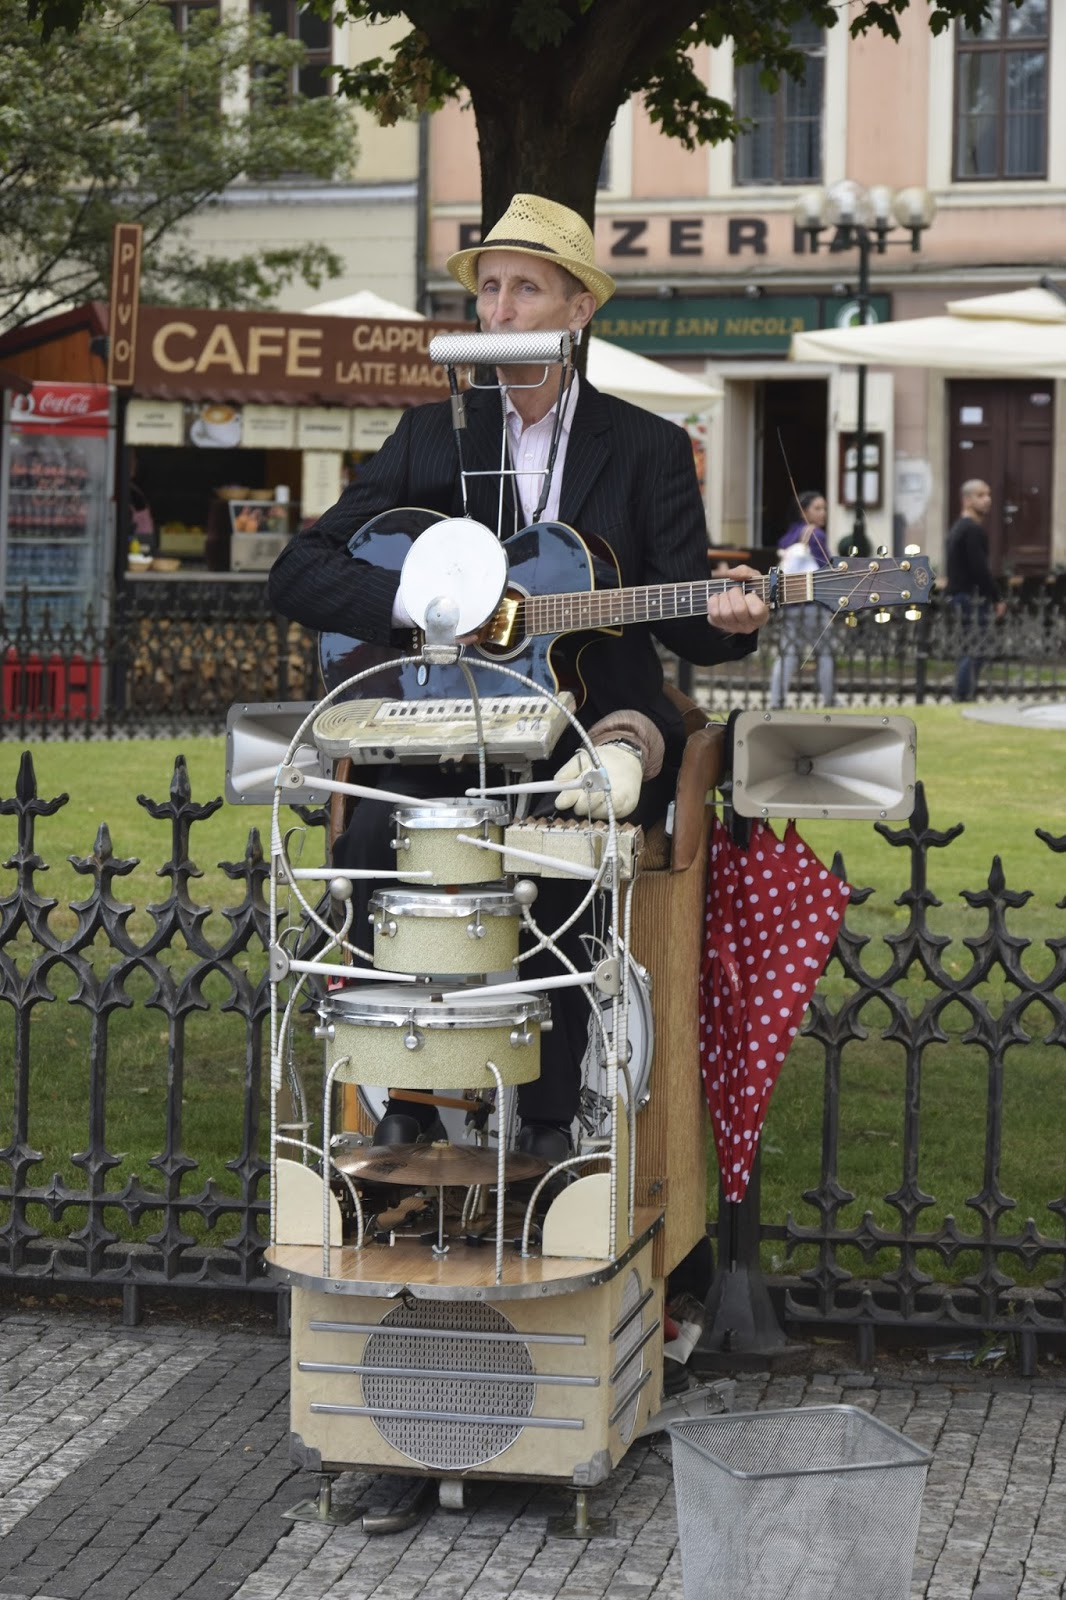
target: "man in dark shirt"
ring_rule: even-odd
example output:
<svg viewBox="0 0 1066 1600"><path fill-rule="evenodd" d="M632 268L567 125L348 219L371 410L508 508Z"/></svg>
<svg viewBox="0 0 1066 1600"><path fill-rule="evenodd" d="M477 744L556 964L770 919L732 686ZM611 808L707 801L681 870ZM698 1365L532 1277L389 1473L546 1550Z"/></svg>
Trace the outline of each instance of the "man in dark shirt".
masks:
<svg viewBox="0 0 1066 1600"><path fill-rule="evenodd" d="M960 515L949 531L947 542L947 595L959 618L964 650L958 656L954 700L974 701L982 659L972 652L973 634L980 631L992 611L996 617L1004 615L1005 603L999 600L996 585L989 567L988 538L984 525L991 507L991 492L988 484L975 478L964 483L960 491Z"/></svg>

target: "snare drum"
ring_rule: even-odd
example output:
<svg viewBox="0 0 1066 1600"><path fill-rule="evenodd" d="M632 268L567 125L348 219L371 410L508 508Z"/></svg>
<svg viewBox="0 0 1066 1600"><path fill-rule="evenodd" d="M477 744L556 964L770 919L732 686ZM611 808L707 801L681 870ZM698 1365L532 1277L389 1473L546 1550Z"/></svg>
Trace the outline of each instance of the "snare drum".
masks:
<svg viewBox="0 0 1066 1600"><path fill-rule="evenodd" d="M383 1087L401 1086L417 1090L494 1088L496 1080L485 1064L493 1061L506 1085L530 1082L540 1075L540 1030L549 1013L547 1004L539 995L474 995L443 1001L439 990L419 989L416 994L403 985L365 985L330 996L326 1018L327 1062L331 1068L337 1063L336 1081Z"/></svg>
<svg viewBox="0 0 1066 1600"><path fill-rule="evenodd" d="M442 889L380 889L370 899L370 918L374 928L374 966L382 970L428 976L471 976L510 971L519 951L520 908L509 885L498 883L456 893Z"/></svg>
<svg viewBox="0 0 1066 1600"><path fill-rule="evenodd" d="M426 806L399 807L391 814L396 826L395 848L397 873L402 880L444 885L462 885L489 882L502 876L502 857L495 851L478 849L475 845L459 842L456 836L462 834L481 838L491 843L502 844L504 830L510 819L510 810L503 801L454 798L445 798ZM433 876L422 879L417 875L428 870Z"/></svg>

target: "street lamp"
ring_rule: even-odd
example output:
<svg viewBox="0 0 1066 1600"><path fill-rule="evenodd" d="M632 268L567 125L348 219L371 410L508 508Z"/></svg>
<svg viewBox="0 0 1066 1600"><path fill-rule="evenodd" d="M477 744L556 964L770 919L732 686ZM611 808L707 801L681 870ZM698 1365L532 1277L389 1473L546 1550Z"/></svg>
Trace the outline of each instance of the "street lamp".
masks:
<svg viewBox="0 0 1066 1600"><path fill-rule="evenodd" d="M920 251L922 232L932 224L936 209L932 194L918 187L908 187L895 193L885 185L867 187L845 178L827 189L815 188L800 194L793 217L797 228L808 235L812 253L818 252L820 236L831 229L830 251L859 250L858 310L862 324L869 320L869 259L872 252L884 255L888 244L905 242L891 237L897 228L909 233L911 251ZM857 366L856 466L853 539L859 551L867 549L864 475L866 440L866 365Z"/></svg>

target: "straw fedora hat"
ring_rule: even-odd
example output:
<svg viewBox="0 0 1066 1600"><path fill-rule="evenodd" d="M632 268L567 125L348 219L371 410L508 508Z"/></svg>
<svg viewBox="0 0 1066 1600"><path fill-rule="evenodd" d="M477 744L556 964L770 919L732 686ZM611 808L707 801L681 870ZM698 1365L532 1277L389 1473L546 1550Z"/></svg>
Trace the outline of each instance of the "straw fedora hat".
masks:
<svg viewBox="0 0 1066 1600"><path fill-rule="evenodd" d="M572 274L594 295L598 310L615 292L615 280L595 266L593 235L583 218L565 205L534 195L521 193L514 195L502 217L494 224L480 244L451 255L446 264L448 272L471 294L477 294L477 260L482 251L491 248L504 249L552 261Z"/></svg>

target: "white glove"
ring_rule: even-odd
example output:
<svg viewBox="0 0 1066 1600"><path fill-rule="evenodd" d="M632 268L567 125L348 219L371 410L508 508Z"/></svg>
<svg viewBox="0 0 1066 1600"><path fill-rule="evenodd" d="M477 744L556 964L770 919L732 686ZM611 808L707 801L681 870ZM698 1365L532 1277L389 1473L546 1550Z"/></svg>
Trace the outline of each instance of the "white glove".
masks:
<svg viewBox="0 0 1066 1600"><path fill-rule="evenodd" d="M596 747L596 753L609 781L615 815L619 818L629 815L637 805L643 780L643 762L639 753L629 745L612 742ZM563 788L556 798L556 809L561 811L572 808L575 816L603 820L607 815L606 797L602 790ZM571 783L593 767L586 750L581 750L555 773L555 780L563 784Z"/></svg>

